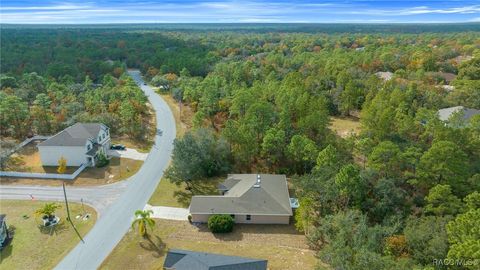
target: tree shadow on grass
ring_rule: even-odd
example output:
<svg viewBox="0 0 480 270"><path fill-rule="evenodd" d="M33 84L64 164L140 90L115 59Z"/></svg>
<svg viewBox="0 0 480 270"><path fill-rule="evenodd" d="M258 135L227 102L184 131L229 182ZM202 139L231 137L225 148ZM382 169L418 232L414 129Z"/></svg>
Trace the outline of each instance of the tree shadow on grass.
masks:
<svg viewBox="0 0 480 270"><path fill-rule="evenodd" d="M217 188L218 181L216 181L213 179L207 179L205 180L192 181L190 190L183 189L185 190L174 191L174 196L180 204L184 207L188 207L190 204L192 196L199 195L220 195Z"/></svg>
<svg viewBox="0 0 480 270"><path fill-rule="evenodd" d="M240 241L243 239L243 235L242 231L237 229L236 226L238 225L234 225L233 231L229 233L212 233L208 228L207 224L200 224L194 225L197 227L199 232L212 234L216 239L223 241Z"/></svg>
<svg viewBox="0 0 480 270"><path fill-rule="evenodd" d="M187 191L174 191L174 193L173 194L179 204L180 204L184 207L188 207L190 203L192 196L193 196L191 192Z"/></svg>
<svg viewBox="0 0 480 270"><path fill-rule="evenodd" d="M55 234L56 235L68 230L68 226L67 225L64 221L60 221L57 225L46 227L40 224L38 226L39 229L42 234L47 234L51 236Z"/></svg>
<svg viewBox="0 0 480 270"><path fill-rule="evenodd" d="M166 244L162 241L160 237L156 235L155 236L147 235L148 236L144 238L145 240L140 242L139 245L144 249L152 252L154 257L157 258L162 257L165 253L166 248Z"/></svg>

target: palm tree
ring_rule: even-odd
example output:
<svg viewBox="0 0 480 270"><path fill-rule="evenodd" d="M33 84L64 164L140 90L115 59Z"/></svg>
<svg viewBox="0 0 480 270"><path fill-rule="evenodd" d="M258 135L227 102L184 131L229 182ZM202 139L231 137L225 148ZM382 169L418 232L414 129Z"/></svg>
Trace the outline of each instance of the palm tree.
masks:
<svg viewBox="0 0 480 270"><path fill-rule="evenodd" d="M37 209L35 213L39 216L43 216L43 218L50 218L55 217L55 211L61 207L59 204L55 203L46 203L45 205L38 209Z"/></svg>
<svg viewBox="0 0 480 270"><path fill-rule="evenodd" d="M147 226L152 230L155 224L155 220L151 218L150 219L150 215L154 213L153 212L152 210L138 210L134 213L136 218L132 223L132 228L134 228L137 224L139 233L142 237L146 238L148 237L147 228Z"/></svg>

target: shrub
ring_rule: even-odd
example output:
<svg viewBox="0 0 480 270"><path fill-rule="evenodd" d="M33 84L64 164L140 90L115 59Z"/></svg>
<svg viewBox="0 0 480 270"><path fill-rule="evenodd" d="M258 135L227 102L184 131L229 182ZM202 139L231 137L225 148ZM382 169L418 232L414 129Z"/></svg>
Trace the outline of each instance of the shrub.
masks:
<svg viewBox="0 0 480 270"><path fill-rule="evenodd" d="M56 203L47 203L35 211L36 215L41 216L45 219L47 218L51 218L55 216L55 213L57 209L61 208L61 205L60 205Z"/></svg>
<svg viewBox="0 0 480 270"><path fill-rule="evenodd" d="M208 227L212 233L227 233L232 231L233 229L234 223L235 223L233 218L229 215L213 215L209 217L208 222Z"/></svg>
<svg viewBox="0 0 480 270"><path fill-rule="evenodd" d="M188 219L189 223L192 223L192 216L190 215L188 215Z"/></svg>
<svg viewBox="0 0 480 270"><path fill-rule="evenodd" d="M103 153L100 153L98 157L97 164L96 162L96 167L101 168L99 167L103 167L109 164L109 161Z"/></svg>

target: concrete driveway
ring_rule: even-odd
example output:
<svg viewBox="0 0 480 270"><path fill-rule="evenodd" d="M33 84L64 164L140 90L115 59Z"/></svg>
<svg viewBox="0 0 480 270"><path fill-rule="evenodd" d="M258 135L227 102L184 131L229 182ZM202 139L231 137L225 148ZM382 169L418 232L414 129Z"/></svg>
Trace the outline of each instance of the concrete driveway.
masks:
<svg viewBox="0 0 480 270"><path fill-rule="evenodd" d="M108 155L116 157L126 158L130 159L139 160L143 161L147 159L148 155L148 153L142 153L138 152L136 149L128 148L124 149L126 150L108 150Z"/></svg>
<svg viewBox="0 0 480 270"><path fill-rule="evenodd" d="M145 210L151 210L154 212L151 216L152 218L156 218L172 220L188 220L189 210L185 208L168 207L160 206L152 206L148 204L147 204L144 209Z"/></svg>

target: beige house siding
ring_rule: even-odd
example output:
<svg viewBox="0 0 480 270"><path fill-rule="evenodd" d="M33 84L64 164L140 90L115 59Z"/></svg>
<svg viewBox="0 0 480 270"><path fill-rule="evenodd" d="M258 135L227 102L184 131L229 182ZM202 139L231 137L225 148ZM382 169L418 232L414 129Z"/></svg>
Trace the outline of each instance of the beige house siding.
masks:
<svg viewBox="0 0 480 270"><path fill-rule="evenodd" d="M38 146L39 151L41 160L43 166L58 166L58 160L63 156L67 162L67 166L79 166L86 162L87 162L85 153L86 151L85 146L80 146L76 147L70 146Z"/></svg>
<svg viewBox="0 0 480 270"><path fill-rule="evenodd" d="M245 215L235 215L235 223L256 224L289 224L290 216L268 215L251 215L251 220L247 220ZM192 222L197 222L204 223L208 222L208 217L209 219L210 214L191 214L192 218Z"/></svg>

